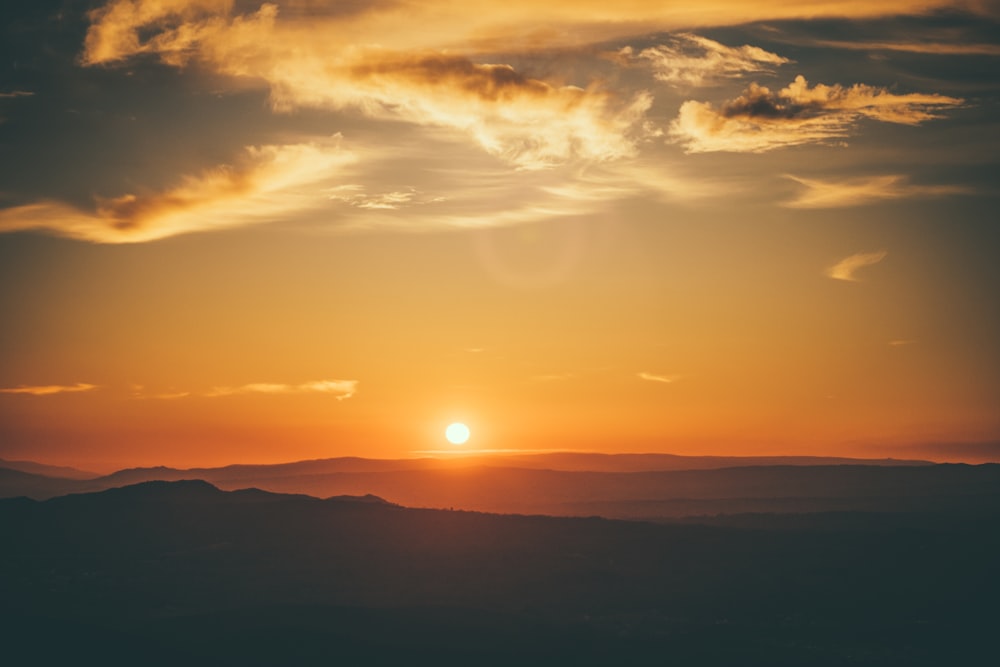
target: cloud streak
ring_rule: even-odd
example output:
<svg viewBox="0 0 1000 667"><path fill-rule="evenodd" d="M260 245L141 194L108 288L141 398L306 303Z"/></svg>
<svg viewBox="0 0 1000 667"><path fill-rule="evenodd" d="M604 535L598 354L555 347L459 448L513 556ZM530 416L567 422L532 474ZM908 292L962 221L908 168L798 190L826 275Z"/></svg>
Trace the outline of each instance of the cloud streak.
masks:
<svg viewBox="0 0 1000 667"><path fill-rule="evenodd" d="M248 394L292 394L313 393L330 394L339 401L350 398L357 392L358 380L320 380L298 384L254 383L236 386L216 387L204 395L208 397L215 397Z"/></svg>
<svg viewBox="0 0 1000 667"><path fill-rule="evenodd" d="M646 62L653 69L655 79L677 86L703 86L716 84L725 79L738 78L747 74L770 72L776 67L792 61L754 46L729 47L710 39L689 33L679 33L672 36L669 42L635 53L631 47L625 47L617 53L618 59L628 63Z"/></svg>
<svg viewBox="0 0 1000 667"><path fill-rule="evenodd" d="M793 199L783 203L784 207L808 209L849 207L902 198L943 196L953 194L967 194L971 192L969 188L949 185L918 185L910 184L904 175L893 174L856 179L833 181L806 178L789 175L785 176L803 186L804 190Z"/></svg>
<svg viewBox="0 0 1000 667"><path fill-rule="evenodd" d="M640 380L666 384L670 384L680 379L680 375L668 375L654 374L646 372L640 372L636 374Z"/></svg>
<svg viewBox="0 0 1000 667"><path fill-rule="evenodd" d="M848 50L875 51L889 51L935 55L975 55L996 56L1000 55L1000 44L978 43L955 43L920 41L904 42L899 41L891 42L881 42L821 40L810 43L815 46Z"/></svg>
<svg viewBox="0 0 1000 667"><path fill-rule="evenodd" d="M0 210L0 232L34 229L42 229L73 238L100 243L124 243L149 241L190 232L229 228L273 220L276 216L319 206L324 201L321 196L304 195L299 188L331 177L339 167L353 161L353 156L339 148L339 136L323 144L318 143L248 147L234 165L221 165L182 179L178 185L158 192L138 192L110 198L97 197L94 211L84 211L56 201L44 201Z"/></svg>
<svg viewBox="0 0 1000 667"><path fill-rule="evenodd" d="M98 385L83 383L77 383L73 385L46 385L22 386L11 388L0 388L0 393L11 394L21 394L37 396L43 396L64 393L74 393L91 391L97 389Z"/></svg>
<svg viewBox="0 0 1000 667"><path fill-rule="evenodd" d="M915 125L940 117L939 109L960 106L965 100L937 94L916 93L897 95L883 88L859 84L849 86L818 84L810 88L805 78L799 74L790 85L776 92L753 82L741 95L717 108L712 103L689 100L683 103L677 117L670 125L669 135L689 153L725 151L758 153L785 147L811 143L827 143L850 135L860 120L865 118L894 124Z"/></svg>
<svg viewBox="0 0 1000 667"><path fill-rule="evenodd" d="M831 278L839 280L856 282L860 280L854 275L857 271L865 267L879 263L888 255L887 251L881 251L866 253L856 253L845 258L828 268L826 275Z"/></svg>

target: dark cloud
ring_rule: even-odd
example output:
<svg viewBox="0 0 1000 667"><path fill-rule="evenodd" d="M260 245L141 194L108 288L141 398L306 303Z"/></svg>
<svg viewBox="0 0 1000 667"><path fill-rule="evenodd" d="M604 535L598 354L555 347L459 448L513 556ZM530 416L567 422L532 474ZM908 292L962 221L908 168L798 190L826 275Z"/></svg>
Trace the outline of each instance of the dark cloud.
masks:
<svg viewBox="0 0 1000 667"><path fill-rule="evenodd" d="M359 79L385 77L399 77L413 84L430 85L443 88L454 88L474 95L485 101L498 102L525 95L542 97L553 92L553 87L544 82L527 77L505 64L477 64L465 58L440 54L431 54L403 57L399 54L395 54L386 59L361 64L352 68L351 75Z"/></svg>

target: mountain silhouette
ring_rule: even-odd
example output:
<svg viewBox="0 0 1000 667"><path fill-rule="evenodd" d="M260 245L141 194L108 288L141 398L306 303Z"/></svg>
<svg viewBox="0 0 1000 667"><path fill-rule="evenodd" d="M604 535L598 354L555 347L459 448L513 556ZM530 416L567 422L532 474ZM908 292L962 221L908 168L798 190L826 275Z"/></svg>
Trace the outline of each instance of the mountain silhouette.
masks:
<svg viewBox="0 0 1000 667"><path fill-rule="evenodd" d="M73 492L92 491L151 480L203 479L228 491L249 486L280 493L298 493L321 497L374 494L395 503L413 507L450 508L495 512L660 520L687 516L761 512L900 511L929 510L939 506L975 508L984 497L993 498L1000 483L1000 466L991 463L976 466L881 460L862 464L845 459L822 459L823 465L807 465L808 457L790 458L797 464L767 465L773 458L729 458L679 457L664 455L625 455L555 454L532 456L405 460L333 459L261 466L243 465L183 470L165 467L126 469L94 480L75 481L42 477L0 476L0 498L21 495L42 499ZM692 465L691 469L645 470L647 466L677 466ZM747 465L720 467L735 460Z"/></svg>
<svg viewBox="0 0 1000 667"><path fill-rule="evenodd" d="M99 662L103 664L398 664L661 664L665 657L684 665L970 664L990 650L1000 584L994 569L1000 555L1000 512L908 512L898 522L890 512L860 530L853 521L829 522L821 515L800 514L795 525L668 525L589 518L565 518L406 508L369 498L328 499L251 490L223 491L201 480L147 483L42 501L0 500L0 530L14 538L0 554L0 622L10 633L2 651L16 663Z"/></svg>

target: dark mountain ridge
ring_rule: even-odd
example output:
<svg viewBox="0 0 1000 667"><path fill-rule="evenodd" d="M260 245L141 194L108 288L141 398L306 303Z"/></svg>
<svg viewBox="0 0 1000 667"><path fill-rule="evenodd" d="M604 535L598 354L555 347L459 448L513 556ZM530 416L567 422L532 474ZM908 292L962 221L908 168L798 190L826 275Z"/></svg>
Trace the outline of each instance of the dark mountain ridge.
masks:
<svg viewBox="0 0 1000 667"><path fill-rule="evenodd" d="M0 500L0 531L18 537L0 552L0 620L11 632L2 650L18 664L33 656L35 664L101 659L104 664L134 664L138 650L148 664L328 664L331 660L349 664L660 664L665 655L683 665L972 664L989 646L1000 585L994 566L1000 556L1000 511L985 512L958 520L892 521L858 530L850 524L811 529L809 515L799 515L799 525L780 527L678 525L405 508L384 503L275 494L259 490L223 491L201 480L150 483L42 501ZM50 641L54 633L79 640L78 645Z"/></svg>
<svg viewBox="0 0 1000 667"><path fill-rule="evenodd" d="M921 511L941 508L973 510L981 504L995 505L1000 497L1000 464L939 464L898 466L846 464L754 466L706 469L627 472L603 472L458 464L455 460L440 468L389 469L398 462L377 462L385 470L357 470L371 463L353 459L319 462L319 473L311 461L285 466L236 466L212 469L178 470L164 467L126 470L93 480L64 480L0 470L0 497L23 495L39 499L70 493L94 491L144 481L200 478L227 490L254 487L279 493L305 494L317 497L374 495L408 507L454 508L489 512L581 516L597 515L615 518L663 519L687 516L754 512Z"/></svg>

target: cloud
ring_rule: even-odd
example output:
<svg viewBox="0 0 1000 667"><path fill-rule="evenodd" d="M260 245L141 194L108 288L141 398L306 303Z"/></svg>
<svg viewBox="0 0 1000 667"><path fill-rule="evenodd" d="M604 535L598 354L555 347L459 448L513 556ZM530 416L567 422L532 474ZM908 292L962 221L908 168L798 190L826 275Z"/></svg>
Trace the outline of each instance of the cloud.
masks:
<svg viewBox="0 0 1000 667"><path fill-rule="evenodd" d="M6 92L0 92L0 99L9 99L33 96L35 93L30 91L16 90Z"/></svg>
<svg viewBox="0 0 1000 667"><path fill-rule="evenodd" d="M351 184L333 187L328 190L328 199L343 202L357 208L373 210L395 210L406 206L442 202L448 198L442 197L421 197L419 192L415 188L399 191L393 191L371 194L364 192L364 186L357 184Z"/></svg>
<svg viewBox="0 0 1000 667"><path fill-rule="evenodd" d="M520 74L507 64L474 62L466 56L431 48L415 50L378 47L371 42L330 39L330 33L340 33L334 25L323 31L297 21L278 21L278 7L267 3L251 14L230 16L231 3L212 0L138 3L139 11L129 2L117 2L93 13L82 61L88 65L108 64L140 54L154 54L167 64L179 67L194 63L228 76L261 80L270 87L272 105L280 112L301 108L354 109L369 117L451 128L466 134L492 155L523 169L537 169L576 159L592 161L611 160L634 154L643 115L652 103L650 95L641 91L620 99L595 83L585 88L552 84Z"/></svg>
<svg viewBox="0 0 1000 667"><path fill-rule="evenodd" d="M916 343L916 341L911 339L898 339L889 341L889 345L893 347L898 347L911 345Z"/></svg>
<svg viewBox="0 0 1000 667"><path fill-rule="evenodd" d="M920 41L916 42L881 42L821 40L811 43L816 46L849 50L876 51L890 51L936 55L975 55L996 56L1000 55L1000 44L980 43L951 43Z"/></svg>
<svg viewBox="0 0 1000 667"><path fill-rule="evenodd" d="M254 383L231 387L215 387L204 396L214 397L257 393L272 394L317 393L332 394L338 400L343 400L351 397L357 392L358 380L320 380L299 384Z"/></svg>
<svg viewBox="0 0 1000 667"><path fill-rule="evenodd" d="M947 4L939 0L888 0L878 3L838 0L822 3L747 3L740 0L706 0L695 7L643 0L625 3L512 0L496 4L378 0L342 3L295 0L280 2L236 2L232 0L111 0L93 10L78 62L83 66L131 73L157 60L211 84L215 93L252 86L267 90L274 113L311 109L339 112L329 121L370 128L356 117L386 121L384 137L362 148L364 157L396 149L404 132L427 153L447 143L452 165L462 144L460 171L487 170L494 183L470 191L438 187L416 177L399 185L399 168L383 163L338 183L366 183L357 192L330 189L343 164L356 164L356 156L325 140L249 147L228 163L179 176L170 185L150 191L131 184L98 194L90 207L68 204L52 196L0 210L0 232L40 229L83 240L105 243L143 242L196 231L222 229L293 217L317 222L319 210L330 211L331 196L359 210L339 206L324 218L339 227L412 229L492 226L599 213L599 206L635 195L683 198L703 195L709 188L636 156L642 145L663 132L646 118L653 97L646 91L622 87L617 79L588 78L580 66L572 79L557 79L538 54L560 48L581 58L593 57L607 41L672 30L821 15L864 17L926 11ZM676 75L704 82L777 66L785 58L751 46L730 47L686 31L640 58L655 66L674 52L690 62L675 65ZM392 172L394 186L372 186L371 181ZM447 199L421 197L420 192L448 193ZM394 210L410 206L406 222ZM400 121L425 129L410 133Z"/></svg>
<svg viewBox="0 0 1000 667"><path fill-rule="evenodd" d="M670 384L680 379L680 375L661 375L644 372L640 372L636 374L639 379L647 381Z"/></svg>
<svg viewBox="0 0 1000 667"><path fill-rule="evenodd" d="M754 46L729 47L707 38L688 33L678 33L667 43L644 49L636 55L631 47L625 47L617 53L618 57L626 62L647 61L652 68L656 79L678 86L704 86L716 83L721 79L736 78L752 73L770 72L778 66L792 61Z"/></svg>
<svg viewBox="0 0 1000 667"><path fill-rule="evenodd" d="M969 193L969 188L959 186L937 185L915 185L908 183L906 175L886 175L838 181L825 181L786 175L786 177L804 186L805 190L794 199L783 203L783 206L793 208L831 208L857 206L879 201L912 197L927 197Z"/></svg>
<svg viewBox="0 0 1000 667"><path fill-rule="evenodd" d="M687 101L682 104L678 117L670 124L669 134L673 140L684 145L686 153L723 151L742 152L763 152L779 148L809 143L823 143L848 136L862 118L898 124L915 125L939 117L937 109L960 106L965 100L936 94L894 94L883 88L859 84L848 87L819 84L811 88L800 74L790 85L776 92L753 82L739 97L724 103L718 110L709 102Z"/></svg>
<svg viewBox="0 0 1000 667"><path fill-rule="evenodd" d="M24 394L37 396L50 395L62 393L71 393L91 391L98 388L98 385L83 383L78 383L73 385L50 385L28 386L22 386L11 388L0 388L0 393L13 394Z"/></svg>
<svg viewBox="0 0 1000 667"><path fill-rule="evenodd" d="M856 253L841 260L828 269L826 275L831 278L838 280L851 281L857 282L859 279L854 276L855 272L864 267L876 264L883 260L888 255L886 250L868 253Z"/></svg>
<svg viewBox="0 0 1000 667"><path fill-rule="evenodd" d="M232 0L111 0L90 13L92 24L86 38L85 59L94 63L108 62L139 53L164 52L182 56L218 26L239 28L245 37L246 60L252 59L253 29L258 18L282 15L286 36L298 37L295 47L310 47L314 40L333 46L348 44L390 44L400 50L441 49L481 53L533 49L577 47L605 42L618 38L706 26L738 25L763 20L872 17L923 14L943 8L990 16L996 12L989 4L974 0L845 0L796 0L756 4L742 0L704 0L695 4L649 0L629 0L612 4L604 0L510 0L488 3L478 2L456 3L449 0L423 0L418 3L401 3L390 0L372 0L368 2L326 2L295 0L268 2L237 3ZM256 12L233 16L237 8L260 7Z"/></svg>
<svg viewBox="0 0 1000 667"><path fill-rule="evenodd" d="M352 161L351 154L340 149L338 136L323 144L318 143L248 147L235 165L220 165L193 176L184 177L177 186L158 192L142 192L109 198L97 197L95 211L83 211L57 201L43 201L0 210L0 232L34 229L45 229L64 236L100 243L124 243L149 241L189 232L226 228L269 221L280 215L319 206L323 201L322 196L302 194L300 187L332 176L337 168Z"/></svg>

